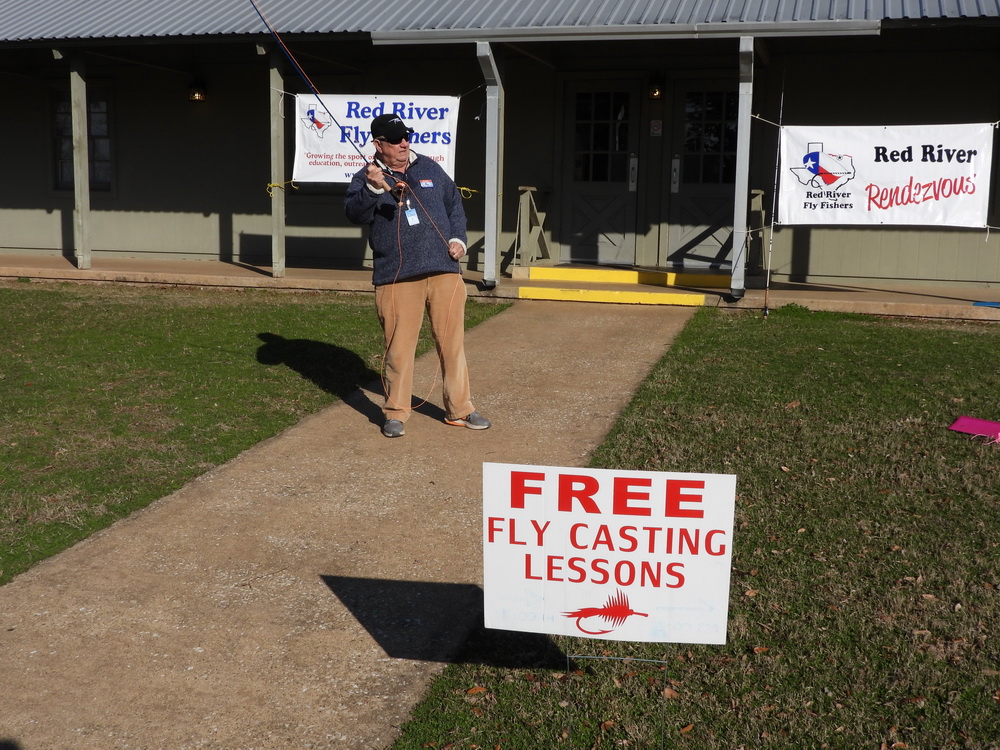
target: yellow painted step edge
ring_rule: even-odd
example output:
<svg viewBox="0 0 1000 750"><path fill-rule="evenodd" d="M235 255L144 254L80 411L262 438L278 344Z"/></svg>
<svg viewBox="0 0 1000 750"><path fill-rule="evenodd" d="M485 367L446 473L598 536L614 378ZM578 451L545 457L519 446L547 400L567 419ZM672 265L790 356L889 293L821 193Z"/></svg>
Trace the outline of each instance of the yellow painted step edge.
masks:
<svg viewBox="0 0 1000 750"><path fill-rule="evenodd" d="M529 271L529 279L543 281L558 281L602 283L640 284L666 286L682 285L720 288L729 287L730 278L723 274L702 274L690 272L668 272L608 269L584 269L541 267L531 267Z"/></svg>
<svg viewBox="0 0 1000 750"><path fill-rule="evenodd" d="M648 304L690 306L705 306L705 295L695 294L673 294L665 293L575 289L563 289L528 287L519 288L518 298L524 299L562 301L599 302L626 304Z"/></svg>

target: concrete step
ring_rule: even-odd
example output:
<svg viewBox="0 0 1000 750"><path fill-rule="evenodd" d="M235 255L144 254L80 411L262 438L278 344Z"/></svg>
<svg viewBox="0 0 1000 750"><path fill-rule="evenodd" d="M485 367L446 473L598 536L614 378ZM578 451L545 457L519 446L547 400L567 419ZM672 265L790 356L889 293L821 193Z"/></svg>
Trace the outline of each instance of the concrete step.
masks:
<svg viewBox="0 0 1000 750"><path fill-rule="evenodd" d="M627 269L596 266L564 265L556 264L514 268L509 284L517 290L511 297L523 299L693 306L704 306L709 298L712 305L718 301L718 294L706 294L701 290L728 289L730 282L730 273L722 271L674 271L658 269Z"/></svg>
<svg viewBox="0 0 1000 750"><path fill-rule="evenodd" d="M525 268L519 267L512 270L513 280L553 281L594 284L605 283L668 287L729 288L731 274L727 271L718 271L707 269L699 271L689 270L666 270L626 269L591 266L567 265L559 265L547 266L538 265Z"/></svg>
<svg viewBox="0 0 1000 750"><path fill-rule="evenodd" d="M694 306L705 306L707 296L703 293L652 286L644 287L634 284L614 284L582 282L572 285L559 282L537 281L521 281L513 280L506 285L508 290L517 292L509 296L521 299L629 304Z"/></svg>

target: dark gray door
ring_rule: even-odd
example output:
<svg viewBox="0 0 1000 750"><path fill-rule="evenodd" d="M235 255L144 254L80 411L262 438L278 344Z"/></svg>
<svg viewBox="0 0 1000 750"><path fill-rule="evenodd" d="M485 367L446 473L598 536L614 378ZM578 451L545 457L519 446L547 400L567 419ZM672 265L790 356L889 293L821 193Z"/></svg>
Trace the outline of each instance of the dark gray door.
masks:
<svg viewBox="0 0 1000 750"><path fill-rule="evenodd" d="M564 260L604 264L632 265L635 259L636 199L639 85L629 81L578 81L569 85L564 144L564 165L561 233Z"/></svg>
<svg viewBox="0 0 1000 750"><path fill-rule="evenodd" d="M736 142L738 95L735 83L690 81L679 83L674 110L674 128L673 141L676 150L671 159L670 202L668 242L668 261L671 265L692 268L729 268L731 264L733 205L736 165Z"/></svg>

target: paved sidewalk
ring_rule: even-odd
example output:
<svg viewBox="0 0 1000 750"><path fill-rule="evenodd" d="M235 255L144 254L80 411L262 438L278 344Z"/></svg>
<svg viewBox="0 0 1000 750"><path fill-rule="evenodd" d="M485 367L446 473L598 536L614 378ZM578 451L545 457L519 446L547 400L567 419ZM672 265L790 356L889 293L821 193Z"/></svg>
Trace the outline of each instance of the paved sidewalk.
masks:
<svg viewBox="0 0 1000 750"><path fill-rule="evenodd" d="M379 399L364 391L299 423L120 523L37 566L0 590L0 748L6 750L332 748L383 749L476 621L481 601L481 464L485 461L583 466L637 386L692 314L692 308L517 301L513 307L469 332L467 340L476 406L494 420L494 428L481 433L442 424L436 404L411 417L405 438L389 440L379 434ZM433 358L419 361L416 390L441 403Z"/></svg>

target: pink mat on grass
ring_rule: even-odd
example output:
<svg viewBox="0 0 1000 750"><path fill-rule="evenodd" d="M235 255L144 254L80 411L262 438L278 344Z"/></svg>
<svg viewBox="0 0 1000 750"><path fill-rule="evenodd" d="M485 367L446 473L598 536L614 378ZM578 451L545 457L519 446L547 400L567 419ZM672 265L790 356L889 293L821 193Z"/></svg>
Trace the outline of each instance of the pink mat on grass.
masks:
<svg viewBox="0 0 1000 750"><path fill-rule="evenodd" d="M992 438L996 441L1000 441L1000 422L990 421L967 416L960 416L949 428L949 429L965 433Z"/></svg>

